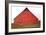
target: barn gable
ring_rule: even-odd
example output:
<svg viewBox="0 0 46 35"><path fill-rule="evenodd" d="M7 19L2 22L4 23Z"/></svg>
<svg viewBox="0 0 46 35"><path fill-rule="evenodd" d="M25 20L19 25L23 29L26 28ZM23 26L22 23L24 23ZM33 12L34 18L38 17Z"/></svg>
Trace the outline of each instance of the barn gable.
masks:
<svg viewBox="0 0 46 35"><path fill-rule="evenodd" d="M11 25L16 28L18 27L20 28L20 27L25 27L26 28L26 25L27 27L33 27L39 25L39 23L40 22L37 17L30 12L28 8L26 8L24 11L21 12L19 15L14 18L14 23ZM33 26L33 25L35 25ZM21 26L19 27L19 26ZM38 26L39 27L39 26Z"/></svg>

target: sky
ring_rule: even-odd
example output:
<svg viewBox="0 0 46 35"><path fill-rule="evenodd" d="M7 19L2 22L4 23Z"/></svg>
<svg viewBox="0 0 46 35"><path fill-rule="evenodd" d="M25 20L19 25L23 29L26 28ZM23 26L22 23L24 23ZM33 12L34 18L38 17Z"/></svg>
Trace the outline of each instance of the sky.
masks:
<svg viewBox="0 0 46 35"><path fill-rule="evenodd" d="M29 5L25 4L27 5L22 4L24 5L20 4L13 4L11 7L11 13L12 11L11 15L12 14L11 18L12 16L12 21L13 21L15 17L21 13L25 8L28 8L31 13L32 11L32 15L33 13L40 21L41 19L43 14L43 10L42 5Z"/></svg>

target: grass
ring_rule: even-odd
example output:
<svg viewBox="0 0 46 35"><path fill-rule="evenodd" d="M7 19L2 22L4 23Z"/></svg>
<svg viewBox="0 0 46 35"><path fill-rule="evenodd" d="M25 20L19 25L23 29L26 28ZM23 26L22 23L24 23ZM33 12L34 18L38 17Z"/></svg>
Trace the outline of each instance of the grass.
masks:
<svg viewBox="0 0 46 35"><path fill-rule="evenodd" d="M40 28L40 23L32 24L27 23L29 24L27 25L23 25L17 24L19 25L13 25L12 23L11 27L12 29L23 28Z"/></svg>

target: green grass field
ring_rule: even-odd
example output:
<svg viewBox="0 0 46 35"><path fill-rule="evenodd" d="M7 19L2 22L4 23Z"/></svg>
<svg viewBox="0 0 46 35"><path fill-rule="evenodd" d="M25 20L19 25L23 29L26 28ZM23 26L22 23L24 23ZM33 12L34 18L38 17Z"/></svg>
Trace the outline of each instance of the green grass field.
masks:
<svg viewBox="0 0 46 35"><path fill-rule="evenodd" d="M20 25L22 24L15 25L11 24L11 28L13 29L22 28L40 28L40 23L32 24L27 23L29 24L27 25Z"/></svg>

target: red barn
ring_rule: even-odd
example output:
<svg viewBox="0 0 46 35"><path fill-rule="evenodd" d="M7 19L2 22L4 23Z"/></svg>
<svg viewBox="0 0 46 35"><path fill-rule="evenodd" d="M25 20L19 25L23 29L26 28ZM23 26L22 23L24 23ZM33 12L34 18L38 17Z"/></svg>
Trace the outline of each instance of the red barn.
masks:
<svg viewBox="0 0 46 35"><path fill-rule="evenodd" d="M29 28L34 27L39 27L39 22L38 18L29 11L27 7L26 9L19 14L19 15L14 18L14 23L12 23L12 28L26 28L31 27Z"/></svg>

